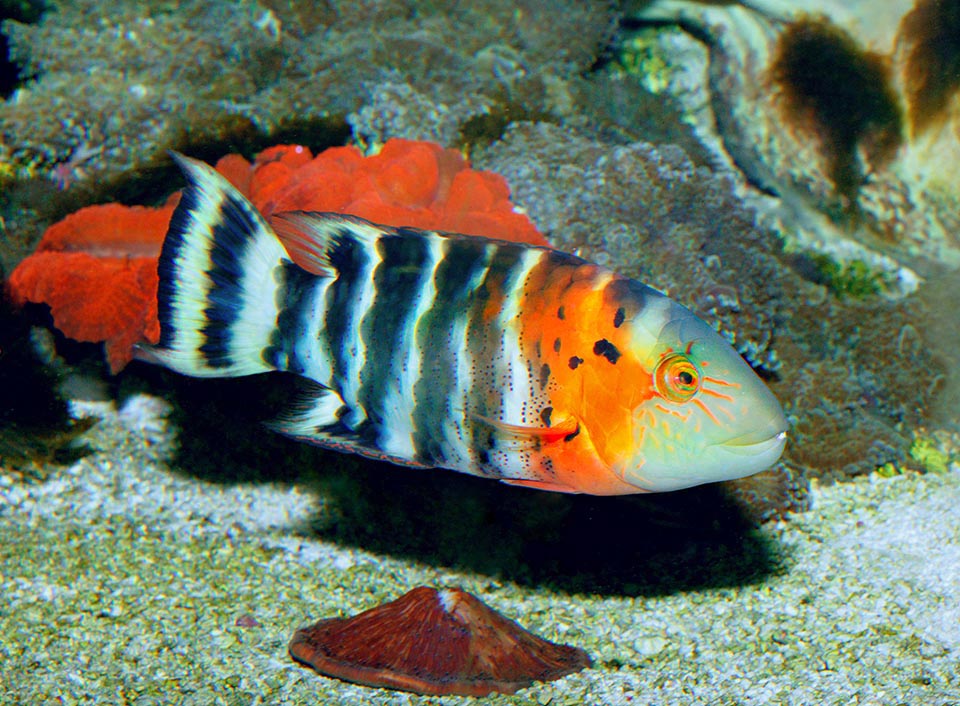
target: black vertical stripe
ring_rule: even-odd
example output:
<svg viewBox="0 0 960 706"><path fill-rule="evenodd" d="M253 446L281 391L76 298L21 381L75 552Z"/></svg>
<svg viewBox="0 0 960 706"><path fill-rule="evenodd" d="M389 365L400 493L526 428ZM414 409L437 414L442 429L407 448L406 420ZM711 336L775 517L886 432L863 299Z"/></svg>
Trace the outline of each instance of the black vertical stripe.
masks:
<svg viewBox="0 0 960 706"><path fill-rule="evenodd" d="M360 377L359 401L373 422L379 423L383 414L384 400L401 370L401 366L412 340L405 344L402 339L407 323L433 273L424 268L429 255L428 236L421 231L410 229L398 229L397 233L385 235L377 240L377 247L381 260L373 273L375 295L373 303L363 320L360 332L366 348L366 358Z"/></svg>
<svg viewBox="0 0 960 706"><path fill-rule="evenodd" d="M474 308L483 280L471 286L478 273L484 269L493 246L482 238L452 237L446 240L446 252L435 268L434 279L436 294L433 305L423 316L417 328L417 344L423 352L421 375L413 391L416 402L413 414L414 442L418 460L429 465L441 465L444 461L444 451L438 430L450 413L450 396L456 388L459 348L452 339L454 325L458 319L468 316Z"/></svg>
<svg viewBox="0 0 960 706"><path fill-rule="evenodd" d="M348 358L351 354L350 345L355 334L347 331L353 309L357 305L364 283L361 278L365 275L366 266L371 257L363 243L357 240L349 228L345 228L331 238L331 245L328 251L328 260L337 273L336 279L331 283L326 295L329 300L324 330L332 356L333 380L341 380L349 368Z"/></svg>
<svg viewBox="0 0 960 706"><path fill-rule="evenodd" d="M317 315L313 305L313 293L322 278L308 272L292 262L284 262L274 272L277 285L275 296L275 304L278 310L277 327L272 333L269 346L263 351L262 356L265 363L272 367L300 374L304 372L304 363L296 356L296 348L303 331L307 329L311 318Z"/></svg>
<svg viewBox="0 0 960 706"><path fill-rule="evenodd" d="M648 286L636 281L622 277L615 277L606 286L603 293L604 304L610 305L615 303L617 307L614 322L615 327L626 319L632 319L642 314L652 296L656 296L660 294Z"/></svg>
<svg viewBox="0 0 960 706"><path fill-rule="evenodd" d="M491 450L496 444L488 424L482 421L481 417L497 418L502 402L502 382L499 378L504 368L501 361L503 328L494 321L484 322L483 312L493 292L505 294L513 272L521 263L527 246L512 244L494 244L494 251L487 273L471 300L466 314L469 318L467 330L468 348L474 362L474 384L469 396L470 406L475 415L468 421L471 435L470 445L477 450ZM493 473L496 469L488 467L479 470Z"/></svg>
<svg viewBox="0 0 960 706"><path fill-rule="evenodd" d="M181 274L176 266L176 259L181 254L190 225L195 222L193 213L198 211L198 189L192 186L185 189L171 219L163 244L158 264L158 316L161 332L158 345L162 348L172 348L177 334L173 301L181 282Z"/></svg>
<svg viewBox="0 0 960 706"><path fill-rule="evenodd" d="M551 372L549 364L543 363L540 369L539 379L539 383L541 390L546 390L548 384L550 379Z"/></svg>
<svg viewBox="0 0 960 706"><path fill-rule="evenodd" d="M550 249L545 251L546 260L544 263L545 266L551 269L562 267L575 267L588 263L580 257L558 250ZM564 318L561 314L560 318Z"/></svg>
<svg viewBox="0 0 960 706"><path fill-rule="evenodd" d="M211 269L206 273L211 282L204 314L205 322L200 331L204 341L198 348L208 367L229 367L232 363L230 358L231 328L239 318L242 294L243 262L248 249L253 243L253 237L260 227L250 210L248 204L233 195L227 195L220 207L220 220L212 226Z"/></svg>

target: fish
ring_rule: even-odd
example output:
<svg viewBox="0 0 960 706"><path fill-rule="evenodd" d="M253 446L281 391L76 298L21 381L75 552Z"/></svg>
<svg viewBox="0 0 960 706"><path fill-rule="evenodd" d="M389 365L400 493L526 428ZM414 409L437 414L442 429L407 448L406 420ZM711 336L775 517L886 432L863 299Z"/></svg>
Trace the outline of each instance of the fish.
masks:
<svg viewBox="0 0 960 706"><path fill-rule="evenodd" d="M346 214L292 211L265 217L236 188L204 162L173 154L188 182L171 220L158 263L159 343L138 346L137 357L192 377L235 377L280 370L302 377L305 389L269 427L294 439L405 466L449 469L515 485L556 492L616 495L667 491L754 474L774 465L786 444L787 422L781 406L768 387L715 329L660 291L574 255L548 248L469 235L380 225Z"/></svg>

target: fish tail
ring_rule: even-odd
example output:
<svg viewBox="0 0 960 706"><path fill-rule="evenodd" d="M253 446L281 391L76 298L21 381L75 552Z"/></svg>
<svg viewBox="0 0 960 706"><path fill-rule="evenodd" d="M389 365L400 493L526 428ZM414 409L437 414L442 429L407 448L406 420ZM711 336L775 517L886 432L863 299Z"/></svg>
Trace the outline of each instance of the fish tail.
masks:
<svg viewBox="0 0 960 706"><path fill-rule="evenodd" d="M137 357L194 377L222 377L246 375L278 369L268 353L277 336L279 271L291 262L285 249L266 220L240 192L208 165L176 153L171 154L189 182L173 215L159 258L158 312L161 332L157 346L140 346Z"/></svg>

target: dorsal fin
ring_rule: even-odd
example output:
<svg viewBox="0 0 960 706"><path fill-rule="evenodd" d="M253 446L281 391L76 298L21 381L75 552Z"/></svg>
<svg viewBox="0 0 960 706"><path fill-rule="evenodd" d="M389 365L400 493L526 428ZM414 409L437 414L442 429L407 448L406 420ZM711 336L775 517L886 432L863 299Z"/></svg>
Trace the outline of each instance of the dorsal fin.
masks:
<svg viewBox="0 0 960 706"><path fill-rule="evenodd" d="M328 255L332 242L347 232L356 240L365 241L372 241L386 233L394 231L391 227L380 226L360 218L344 214L324 212L289 211L275 214L270 217L270 223L292 260L298 265L311 273L323 276L336 276L336 271L329 261Z"/></svg>

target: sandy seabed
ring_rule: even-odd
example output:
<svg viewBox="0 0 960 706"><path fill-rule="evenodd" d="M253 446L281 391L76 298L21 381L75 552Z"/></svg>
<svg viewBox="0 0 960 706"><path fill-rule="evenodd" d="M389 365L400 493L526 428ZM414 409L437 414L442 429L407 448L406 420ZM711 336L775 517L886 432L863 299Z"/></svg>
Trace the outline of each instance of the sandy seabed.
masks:
<svg viewBox="0 0 960 706"><path fill-rule="evenodd" d="M353 613L391 599L417 585L459 585L543 637L584 647L595 661L592 669L509 696L488 697L490 703L545 704L960 704L960 468L938 474L864 477L845 484L814 488L813 510L760 530L788 556L785 568L757 584L641 597L568 595L338 545L307 531L322 497L296 486L269 483L222 485L184 476L167 465L177 430L166 422L167 402L138 394L118 409L111 403L74 403L74 414L101 418L88 434L97 450L71 466L45 469L42 482L0 473L0 696L1 704L79 703L204 704L461 703L461 697L431 698L352 685L321 677L289 659L286 646L294 629L321 617Z"/></svg>

